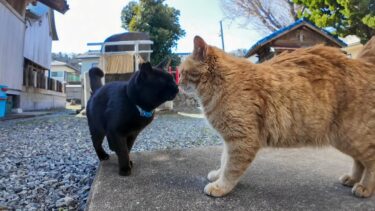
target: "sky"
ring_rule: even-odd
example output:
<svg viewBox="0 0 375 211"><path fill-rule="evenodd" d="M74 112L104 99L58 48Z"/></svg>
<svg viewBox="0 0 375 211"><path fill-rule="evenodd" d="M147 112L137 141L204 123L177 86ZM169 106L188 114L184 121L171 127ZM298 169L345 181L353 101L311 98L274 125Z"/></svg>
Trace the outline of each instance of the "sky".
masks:
<svg viewBox="0 0 375 211"><path fill-rule="evenodd" d="M114 34L126 32L121 26L121 10L130 0L67 0L70 8L65 15L55 12L55 16L59 40L53 42L52 52L77 53L83 53L94 47L87 47L87 43L94 42L102 42L108 37ZM182 28L186 31L186 35L178 41L178 46L172 52L191 52L193 48L193 39L195 35L200 35L208 44L221 47L220 28L219 22L224 18L224 14L221 8L220 0L166 0L166 4L180 10L180 23ZM256 31L240 27L240 24L229 20L223 20L224 42L226 51L230 51L242 48L247 49L262 37Z"/></svg>

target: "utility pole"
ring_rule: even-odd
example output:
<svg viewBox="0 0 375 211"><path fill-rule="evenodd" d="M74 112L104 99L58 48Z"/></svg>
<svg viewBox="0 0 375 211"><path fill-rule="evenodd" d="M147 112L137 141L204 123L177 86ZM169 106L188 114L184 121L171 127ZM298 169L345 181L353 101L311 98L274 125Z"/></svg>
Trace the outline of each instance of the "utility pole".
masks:
<svg viewBox="0 0 375 211"><path fill-rule="evenodd" d="M224 41L224 37L222 24L222 20L220 20L220 35L222 43L222 48L224 52L225 50Z"/></svg>

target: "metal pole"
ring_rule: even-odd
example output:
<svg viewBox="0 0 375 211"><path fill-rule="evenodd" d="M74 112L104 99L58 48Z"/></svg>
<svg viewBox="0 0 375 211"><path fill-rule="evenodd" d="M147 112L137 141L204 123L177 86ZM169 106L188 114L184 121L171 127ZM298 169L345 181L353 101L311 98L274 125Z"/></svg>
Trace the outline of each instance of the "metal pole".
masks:
<svg viewBox="0 0 375 211"><path fill-rule="evenodd" d="M224 41L224 37L222 24L222 20L220 20L220 35L222 43L222 48L224 52L225 50Z"/></svg>

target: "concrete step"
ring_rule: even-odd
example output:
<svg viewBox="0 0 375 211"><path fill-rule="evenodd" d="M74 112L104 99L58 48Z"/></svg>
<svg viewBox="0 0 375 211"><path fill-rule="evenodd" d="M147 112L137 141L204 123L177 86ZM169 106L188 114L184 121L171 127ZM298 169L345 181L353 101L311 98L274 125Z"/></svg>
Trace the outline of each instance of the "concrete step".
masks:
<svg viewBox="0 0 375 211"><path fill-rule="evenodd" d="M375 210L375 198L361 199L354 197L351 193L351 188L342 186L338 180L341 175L350 171L352 162L350 158L332 148L318 149L266 149L261 151L236 188L228 196L221 198L214 198L204 195L203 188L209 182L206 178L207 173L219 166L221 150L219 146L184 150L173 150L137 153L132 153L131 158L135 164L130 177L122 177L118 175L117 160L113 154L110 160L101 163L92 187L87 207L87 211L128 210L213 210L217 211L240 210Z"/></svg>

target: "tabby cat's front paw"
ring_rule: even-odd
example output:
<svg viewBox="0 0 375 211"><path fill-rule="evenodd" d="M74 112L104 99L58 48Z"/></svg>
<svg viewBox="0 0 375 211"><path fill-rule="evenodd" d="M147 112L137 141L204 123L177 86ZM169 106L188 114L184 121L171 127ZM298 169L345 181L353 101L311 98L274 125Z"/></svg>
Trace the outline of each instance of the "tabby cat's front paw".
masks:
<svg viewBox="0 0 375 211"><path fill-rule="evenodd" d="M345 176L341 176L339 179L342 185L350 187L353 187L357 181L355 181L352 177L348 175L343 175Z"/></svg>
<svg viewBox="0 0 375 211"><path fill-rule="evenodd" d="M362 184L358 183L356 183L353 188L352 191L353 194L358 197L362 198L366 198L371 196L372 195L372 191L371 191L366 187Z"/></svg>
<svg viewBox="0 0 375 211"><path fill-rule="evenodd" d="M231 188L220 185L219 184L218 182L214 182L206 185L204 189L204 193L210 196L217 197L221 197L225 195L231 191L233 189Z"/></svg>
<svg viewBox="0 0 375 211"><path fill-rule="evenodd" d="M207 177L210 182L214 182L215 181L219 178L220 174L220 169L216 170L214 170L210 171Z"/></svg>

